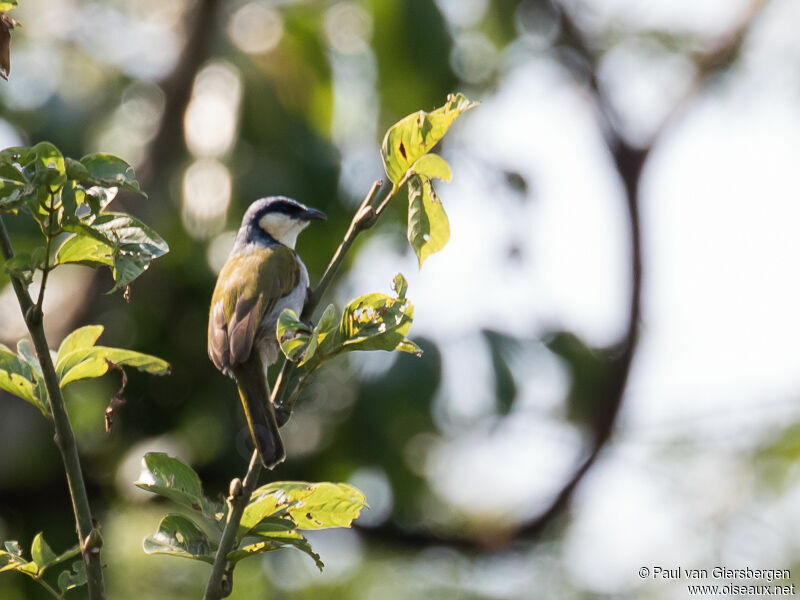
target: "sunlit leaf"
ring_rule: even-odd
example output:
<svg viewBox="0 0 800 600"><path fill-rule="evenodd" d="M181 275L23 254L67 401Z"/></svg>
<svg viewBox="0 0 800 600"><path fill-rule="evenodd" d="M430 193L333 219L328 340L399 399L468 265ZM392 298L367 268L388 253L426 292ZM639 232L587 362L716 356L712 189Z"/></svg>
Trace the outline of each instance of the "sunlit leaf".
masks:
<svg viewBox="0 0 800 600"><path fill-rule="evenodd" d="M397 350L422 355L419 347L405 337L410 329L413 318L414 307L405 297L408 282L399 274L394 278L393 286L399 296L395 298L379 293L373 293L362 296L350 302L343 312L339 325L335 326L335 308L331 305L327 307L316 327L310 331L308 326L299 320L294 313L285 310L279 318L278 335L282 350L289 360L299 362L299 366L308 365L308 369L313 370L323 362L343 352L367 350Z"/></svg>
<svg viewBox="0 0 800 600"><path fill-rule="evenodd" d="M244 511L241 520L238 534L240 538L245 536L252 528L264 519L273 515L277 512L286 508L287 502L285 495L257 490L253 494Z"/></svg>
<svg viewBox="0 0 800 600"><path fill-rule="evenodd" d="M138 479L134 484L140 488L167 498L181 505L203 513L210 521L216 521L215 514L220 512L220 508L205 497L202 490L201 480L193 469L178 459L159 452L152 452L146 454L142 462L142 470Z"/></svg>
<svg viewBox="0 0 800 600"><path fill-rule="evenodd" d="M43 141L35 145L31 148L36 159L26 167L23 172L29 180L37 184L45 186L50 192L54 192L63 185L66 180L66 168L65 161L63 156L56 146L49 142Z"/></svg>
<svg viewBox="0 0 800 600"><path fill-rule="evenodd" d="M322 571L324 566L319 555L314 551L306 538L300 532L293 530L263 535L258 530L253 532L257 536L262 538L262 541L251 543L229 553L227 557L230 562L235 563L247 557L264 553L282 548L291 547L299 549L311 557L320 571Z"/></svg>
<svg viewBox="0 0 800 600"><path fill-rule="evenodd" d="M413 320L414 306L405 298L395 298L379 293L370 293L353 300L344 310L339 332L342 340L343 351L366 350L393 350L404 340L410 329Z"/></svg>
<svg viewBox="0 0 800 600"><path fill-rule="evenodd" d="M431 182L427 177L415 176L408 183L409 204L407 238L417 256L420 269L426 259L432 254L441 250L448 243L450 235L449 220Z"/></svg>
<svg viewBox="0 0 800 600"><path fill-rule="evenodd" d="M73 235L65 240L56 253L56 264L65 264L72 263L81 264L85 266L98 267L102 266L113 267L114 263L113 251L113 247L105 241L100 241L94 238L84 235Z"/></svg>
<svg viewBox="0 0 800 600"><path fill-rule="evenodd" d="M35 380L30 368L27 364L19 359L16 354L6 347L0 344L0 388L6 391L24 399L43 410L43 407L39 405L34 392Z"/></svg>
<svg viewBox="0 0 800 600"><path fill-rule="evenodd" d="M75 350L65 355L57 367L57 374L60 380L60 387L64 387L70 383L83 379L100 377L106 374L110 367L110 363L115 365L132 367L140 371L155 375L165 375L170 373L169 363L157 357L131 350L101 346L92 347Z"/></svg>
<svg viewBox="0 0 800 600"><path fill-rule="evenodd" d="M358 517L362 508L366 505L364 495L357 489L349 484L324 482L315 483L299 482L273 482L258 488L254 493L254 498L273 494L287 505L287 510L299 529L320 529L332 527L349 527L354 519Z"/></svg>
<svg viewBox="0 0 800 600"><path fill-rule="evenodd" d="M50 565L54 564L57 558L57 556L44 539L43 535L40 531L34 538L31 547L31 556L41 572Z"/></svg>
<svg viewBox="0 0 800 600"><path fill-rule="evenodd" d="M63 362L66 356L74 351L92 347L99 338L104 330L103 325L88 325L75 330L65 337L59 347L57 354L57 359L55 365L57 369Z"/></svg>
<svg viewBox="0 0 800 600"><path fill-rule="evenodd" d="M47 407L45 414L49 417L49 400L40 363L34 349L28 339L20 339L17 344L17 353L20 359L29 366L34 378L35 382L33 389L37 402L41 407Z"/></svg>
<svg viewBox="0 0 800 600"><path fill-rule="evenodd" d="M449 182L452 178L452 173L449 164L442 158L438 155L434 154L426 154L420 158L412 165L411 170L418 175L432 179L437 178Z"/></svg>
<svg viewBox="0 0 800 600"><path fill-rule="evenodd" d="M210 542L205 534L198 525L186 517L176 514L168 514L159 523L158 530L154 535L146 537L143 543L143 548L146 554L165 554L198 560L212 564L214 559L212 547Z"/></svg>
<svg viewBox="0 0 800 600"><path fill-rule="evenodd" d="M393 184L398 185L404 178L412 165L438 143L458 116L476 105L460 93L449 95L445 105L431 112L420 111L404 118L389 129L383 141L381 153L385 170Z"/></svg>

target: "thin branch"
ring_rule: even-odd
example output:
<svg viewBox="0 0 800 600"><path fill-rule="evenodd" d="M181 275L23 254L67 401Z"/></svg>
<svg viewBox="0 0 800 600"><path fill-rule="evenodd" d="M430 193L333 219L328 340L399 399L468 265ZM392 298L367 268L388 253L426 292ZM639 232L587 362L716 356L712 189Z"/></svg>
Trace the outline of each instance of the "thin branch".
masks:
<svg viewBox="0 0 800 600"><path fill-rule="evenodd" d="M45 260L42 270L42 279L39 291L38 299L36 303L37 310L41 314L43 305L44 295L47 284L49 273L51 269L50 262L50 255L53 235L51 231L54 214L54 194L50 192L50 198L48 219L45 236L46 237Z"/></svg>
<svg viewBox="0 0 800 600"><path fill-rule="evenodd" d="M99 531L95 529L81 468L76 441L71 427L43 328L41 312L37 310L23 282L16 276L12 274L11 281L35 348L42 371L50 403L55 431L54 440L60 451L66 474L68 486L76 520L76 528L79 542L86 567L89 596L91 600L103 600L105 596L100 549L102 542ZM2 217L0 217L0 251L7 262L14 256L13 247Z"/></svg>
<svg viewBox="0 0 800 600"><path fill-rule="evenodd" d="M230 491L227 501L228 505L228 514L222 536L215 557L211 572L204 595L204 600L217 600L229 596L232 591L232 568L228 567L227 555L235 549L236 537L244 511L255 488L262 469L260 460L256 450L251 457L247 473L243 483L237 478L231 482Z"/></svg>

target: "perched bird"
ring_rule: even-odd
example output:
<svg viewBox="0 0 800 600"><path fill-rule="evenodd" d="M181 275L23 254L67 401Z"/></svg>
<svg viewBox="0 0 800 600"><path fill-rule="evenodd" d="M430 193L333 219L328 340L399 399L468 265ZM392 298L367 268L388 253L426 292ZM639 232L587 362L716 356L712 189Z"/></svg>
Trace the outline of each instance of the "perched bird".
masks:
<svg viewBox="0 0 800 600"><path fill-rule="evenodd" d="M280 350L276 334L276 325L279 314L287 307L301 315L308 291L309 279L305 265L294 249L298 234L314 219L327 219L324 213L289 198L277 196L261 199L252 203L245 213L232 250L218 277L211 302L208 329L208 355L218 369L236 381L253 442L265 467L272 468L282 461L285 455L276 420L275 411L270 399L267 368L279 358Z"/></svg>

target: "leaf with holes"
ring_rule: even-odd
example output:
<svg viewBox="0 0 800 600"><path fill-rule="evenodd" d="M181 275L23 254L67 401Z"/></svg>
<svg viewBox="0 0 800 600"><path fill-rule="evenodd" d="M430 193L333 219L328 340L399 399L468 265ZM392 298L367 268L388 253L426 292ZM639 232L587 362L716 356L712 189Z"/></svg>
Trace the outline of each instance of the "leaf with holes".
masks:
<svg viewBox="0 0 800 600"><path fill-rule="evenodd" d="M400 184L416 161L429 152L442 138L459 115L477 105L460 93L449 95L445 105L431 112L420 111L406 117L391 127L387 132L382 145L381 154L387 175L396 187Z"/></svg>
<svg viewBox="0 0 800 600"><path fill-rule="evenodd" d="M66 239L56 253L56 264L77 263L95 267L106 266L111 268L115 283L114 290L124 288L145 271L153 260L167 253L169 248L166 242L154 231L135 218L123 213L103 213L89 222L79 222L64 225L65 229L75 234Z"/></svg>
<svg viewBox="0 0 800 600"><path fill-rule="evenodd" d="M357 489L349 484L324 482L315 483L299 482L273 482L258 488L254 493L255 498L274 495L286 505L288 514L294 521L299 529L320 529L334 527L350 527L352 521L358 517L362 508L366 505L364 495Z"/></svg>
<svg viewBox="0 0 800 600"><path fill-rule="evenodd" d="M417 175L410 180L408 185L409 203L407 238L417 256L420 269L426 259L432 254L441 250L448 243L450 235L449 220L429 178Z"/></svg>

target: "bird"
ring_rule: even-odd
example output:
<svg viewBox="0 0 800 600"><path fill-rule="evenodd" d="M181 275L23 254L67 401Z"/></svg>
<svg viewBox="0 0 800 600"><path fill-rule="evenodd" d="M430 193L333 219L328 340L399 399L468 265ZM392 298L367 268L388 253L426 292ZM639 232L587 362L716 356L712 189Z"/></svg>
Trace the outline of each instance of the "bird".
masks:
<svg viewBox="0 0 800 600"><path fill-rule="evenodd" d="M295 250L297 236L314 220L323 220L327 218L323 212L284 196L273 196L254 201L245 212L231 251L218 276L210 305L208 329L208 355L217 369L235 380L251 436L262 464L271 470L285 459L285 453L270 395L266 369L279 358L280 350L276 332L278 316L287 308L300 315L307 299L309 288L309 276L305 265Z"/></svg>

